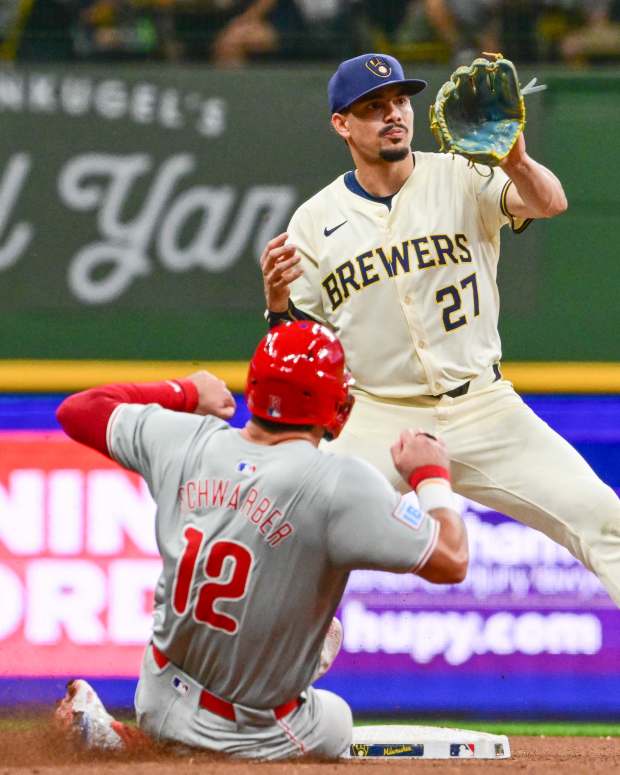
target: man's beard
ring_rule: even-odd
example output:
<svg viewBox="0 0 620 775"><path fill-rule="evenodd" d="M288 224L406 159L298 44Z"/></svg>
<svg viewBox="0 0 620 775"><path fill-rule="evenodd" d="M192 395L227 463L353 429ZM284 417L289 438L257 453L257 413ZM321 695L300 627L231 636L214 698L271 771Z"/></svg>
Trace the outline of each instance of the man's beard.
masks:
<svg viewBox="0 0 620 775"><path fill-rule="evenodd" d="M408 147L400 147L398 148L383 148L379 151L379 155L382 160L389 162L398 162L403 160L411 153L411 149Z"/></svg>

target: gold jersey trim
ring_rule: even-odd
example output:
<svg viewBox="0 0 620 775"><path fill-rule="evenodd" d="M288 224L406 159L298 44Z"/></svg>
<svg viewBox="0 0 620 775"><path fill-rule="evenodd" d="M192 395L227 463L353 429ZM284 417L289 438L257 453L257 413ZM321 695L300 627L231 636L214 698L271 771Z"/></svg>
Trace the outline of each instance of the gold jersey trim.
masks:
<svg viewBox="0 0 620 775"><path fill-rule="evenodd" d="M533 219L523 219L513 216L507 208L507 194L511 185L515 185L510 178L505 184L502 190L500 198L500 208L502 213L508 218L509 218L511 231L516 234L520 234L532 223Z"/></svg>

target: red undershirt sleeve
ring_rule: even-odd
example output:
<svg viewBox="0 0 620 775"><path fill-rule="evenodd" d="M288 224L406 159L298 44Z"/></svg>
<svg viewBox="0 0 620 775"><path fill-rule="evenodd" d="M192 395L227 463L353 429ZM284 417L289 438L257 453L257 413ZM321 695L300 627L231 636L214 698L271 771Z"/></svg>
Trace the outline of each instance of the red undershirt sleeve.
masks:
<svg viewBox="0 0 620 775"><path fill-rule="evenodd" d="M57 410L56 416L64 431L73 439L102 453L108 457L112 457L106 441L107 426L111 415L119 404L158 404L164 408L175 411L193 413L198 404L198 390L190 378L152 383L127 383L111 384L74 394L65 399Z"/></svg>

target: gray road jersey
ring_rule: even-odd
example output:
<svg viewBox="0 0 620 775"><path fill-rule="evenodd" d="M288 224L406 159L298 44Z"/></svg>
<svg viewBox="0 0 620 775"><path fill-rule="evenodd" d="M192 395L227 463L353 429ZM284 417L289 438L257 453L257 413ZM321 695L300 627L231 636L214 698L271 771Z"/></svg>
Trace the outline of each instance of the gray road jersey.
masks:
<svg viewBox="0 0 620 775"><path fill-rule="evenodd" d="M170 412L157 405L122 405L114 412L108 425L108 448L121 464L142 473L157 504L156 536L164 567L155 594L154 642L177 665L211 691L228 700L259 708L274 707L297 696L309 683L317 664L323 639L344 589L350 569L371 568L400 572L410 571L425 561L435 546L438 528L436 521L418 511L414 495L401 498L382 475L362 460L331 455L302 440L267 446L250 443L226 423L217 418Z"/></svg>

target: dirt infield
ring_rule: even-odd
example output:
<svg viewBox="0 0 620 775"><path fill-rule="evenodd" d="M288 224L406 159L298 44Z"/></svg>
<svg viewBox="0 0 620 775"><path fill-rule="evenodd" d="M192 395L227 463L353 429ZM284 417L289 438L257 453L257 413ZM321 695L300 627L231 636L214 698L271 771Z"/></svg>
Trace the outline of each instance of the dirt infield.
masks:
<svg viewBox="0 0 620 775"><path fill-rule="evenodd" d="M607 775L620 772L620 738L556 737L510 737L513 759L500 761L418 761L406 760L331 762L295 761L274 763L240 762L205 753L181 756L178 752L161 749L117 755L76 754L46 721L31 729L0 732L0 775L151 775L195 775L202 772L211 775L338 775L351 775L353 768L378 775L384 771L394 775L398 773L474 773L519 773L527 775L558 772L574 775Z"/></svg>

